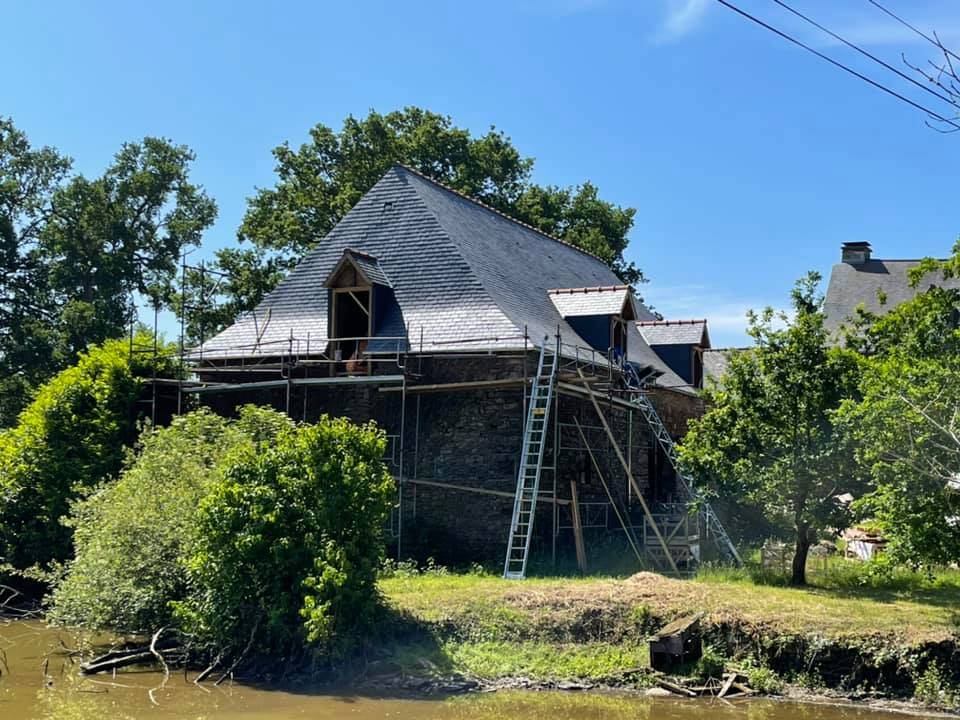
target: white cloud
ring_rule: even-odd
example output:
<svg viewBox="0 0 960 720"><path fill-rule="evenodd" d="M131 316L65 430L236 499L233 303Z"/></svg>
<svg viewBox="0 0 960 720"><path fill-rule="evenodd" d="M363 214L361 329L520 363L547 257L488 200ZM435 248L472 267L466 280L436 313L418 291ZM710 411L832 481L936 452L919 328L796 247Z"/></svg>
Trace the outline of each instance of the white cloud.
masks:
<svg viewBox="0 0 960 720"><path fill-rule="evenodd" d="M653 282L640 288L644 299L668 320L707 318L712 343L714 347L740 347L752 345L753 341L747 334L747 314L750 309L759 312L768 306L777 304L767 300L730 297L723 292L703 285L658 286Z"/></svg>
<svg viewBox="0 0 960 720"><path fill-rule="evenodd" d="M700 26L712 0L666 0L666 13L654 38L656 42L665 43L674 41L694 31Z"/></svg>

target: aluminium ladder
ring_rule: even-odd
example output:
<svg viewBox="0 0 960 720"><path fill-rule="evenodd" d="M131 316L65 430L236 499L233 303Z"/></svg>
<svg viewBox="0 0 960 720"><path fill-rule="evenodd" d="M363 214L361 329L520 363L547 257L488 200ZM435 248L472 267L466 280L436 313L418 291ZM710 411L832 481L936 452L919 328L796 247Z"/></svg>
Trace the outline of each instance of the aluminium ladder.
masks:
<svg viewBox="0 0 960 720"><path fill-rule="evenodd" d="M645 392L640 391L638 386L638 392L633 393L633 403L637 406L677 474L681 487L689 498L698 502L705 521L707 534L712 533L719 549L737 565L743 565L740 556L711 505L702 498L696 490L692 477L682 471L678 458L675 444L652 402Z"/></svg>
<svg viewBox="0 0 960 720"><path fill-rule="evenodd" d="M549 419L558 365L558 355L550 346L549 337L544 337L539 359L537 372L533 380L524 431L520 464L503 577L507 579L524 579L532 534Z"/></svg>

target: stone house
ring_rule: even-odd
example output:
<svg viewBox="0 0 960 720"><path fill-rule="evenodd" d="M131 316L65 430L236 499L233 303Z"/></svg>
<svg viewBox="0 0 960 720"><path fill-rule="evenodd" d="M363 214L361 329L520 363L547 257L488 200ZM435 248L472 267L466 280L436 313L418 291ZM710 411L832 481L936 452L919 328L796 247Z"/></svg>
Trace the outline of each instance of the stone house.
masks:
<svg viewBox="0 0 960 720"><path fill-rule="evenodd" d="M392 553L452 563L503 561L509 548L539 566L576 556L581 566L606 560L600 548L613 546L671 570L699 557L703 525L685 511L695 492L673 470L670 440L684 434L687 420L702 412L698 394L648 346L636 323L656 319L601 259L539 231L400 165L393 167L253 312L197 348L191 357L198 382L187 390L224 414L245 403L272 404L297 419L312 420L325 413L378 423L388 436L387 460L400 487L389 531Z"/></svg>
<svg viewBox="0 0 960 720"><path fill-rule="evenodd" d="M911 284L910 272L920 265L921 259L882 259L873 257L871 243L863 242L847 242L841 246L841 261L832 267L824 302L827 329L835 335L856 316L857 308L861 306L868 312L881 315L933 286L954 289L960 288L960 278L944 279L939 273L929 273L915 285Z"/></svg>

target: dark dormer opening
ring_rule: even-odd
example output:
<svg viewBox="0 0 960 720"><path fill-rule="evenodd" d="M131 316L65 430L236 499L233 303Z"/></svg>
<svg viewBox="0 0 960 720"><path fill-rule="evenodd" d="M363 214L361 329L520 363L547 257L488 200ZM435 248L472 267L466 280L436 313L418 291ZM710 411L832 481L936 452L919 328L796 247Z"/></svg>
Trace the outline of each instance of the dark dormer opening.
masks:
<svg viewBox="0 0 960 720"><path fill-rule="evenodd" d="M328 356L336 361L331 367L334 374L361 374L370 372L370 362L366 355L370 339L374 333L374 296L376 287L389 288L389 283L382 271L376 258L356 250L347 249L324 283L329 293L328 336L329 341Z"/></svg>
<svg viewBox="0 0 960 720"><path fill-rule="evenodd" d="M610 347L615 358L626 358L628 343L628 333L630 324L637 320L634 304L631 297L627 297L624 301L623 305L619 314L611 316L611 334Z"/></svg>
<svg viewBox="0 0 960 720"><path fill-rule="evenodd" d="M860 265L864 264L870 260L872 249L870 243L866 242L847 242L842 244L842 262L852 265Z"/></svg>

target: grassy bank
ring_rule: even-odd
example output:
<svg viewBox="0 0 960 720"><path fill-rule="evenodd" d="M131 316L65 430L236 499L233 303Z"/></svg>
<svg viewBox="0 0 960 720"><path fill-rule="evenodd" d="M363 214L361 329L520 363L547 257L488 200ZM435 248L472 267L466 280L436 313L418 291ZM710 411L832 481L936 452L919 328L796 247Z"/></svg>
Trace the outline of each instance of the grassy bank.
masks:
<svg viewBox="0 0 960 720"><path fill-rule="evenodd" d="M924 695L950 704L952 688L960 684L960 670L953 654L960 651L960 573L947 573L931 579L910 573L875 579L858 569L838 568L805 590L766 584L742 571L708 571L691 580L676 580L645 572L628 578L542 578L510 583L492 575L406 574L380 579L380 589L399 616L424 631L395 646L392 660L398 667L462 673L489 680L523 677L541 681L573 679L607 683L645 685L650 677L640 669L647 665L646 637L669 620L693 612L704 612L708 660L750 667L757 683L774 690L781 680L820 690L830 688L849 692L877 691L896 696Z"/></svg>

